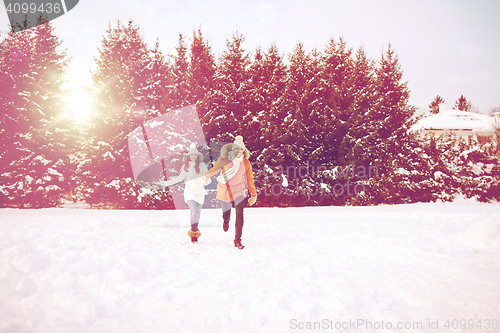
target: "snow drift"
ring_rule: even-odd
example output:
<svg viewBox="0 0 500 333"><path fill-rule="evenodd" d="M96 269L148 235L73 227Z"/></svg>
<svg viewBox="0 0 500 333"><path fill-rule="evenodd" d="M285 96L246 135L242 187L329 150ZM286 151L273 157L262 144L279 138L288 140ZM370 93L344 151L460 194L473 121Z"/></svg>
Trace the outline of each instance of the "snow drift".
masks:
<svg viewBox="0 0 500 333"><path fill-rule="evenodd" d="M187 236L188 211L117 211L80 209L0 210L0 332L283 332L308 331L379 332L497 332L500 309L500 244L498 224L500 203L485 204L464 200L459 202L392 206L357 207L251 208L245 210L244 251L233 248L234 216L229 233L222 232L219 209L206 209L202 211L200 244L191 244ZM471 327L460 328L460 323L475 324ZM469 251L473 240L476 247Z"/></svg>

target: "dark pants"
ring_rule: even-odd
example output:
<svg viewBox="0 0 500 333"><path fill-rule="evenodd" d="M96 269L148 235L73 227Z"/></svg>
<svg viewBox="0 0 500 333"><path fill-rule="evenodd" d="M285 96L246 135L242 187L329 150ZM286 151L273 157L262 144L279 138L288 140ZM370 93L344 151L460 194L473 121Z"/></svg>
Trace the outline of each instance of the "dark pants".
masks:
<svg viewBox="0 0 500 333"><path fill-rule="evenodd" d="M243 218L244 200L244 196L239 196L232 202L227 202L221 201L222 212L223 211L222 215L224 222L229 222L231 213L231 207L234 206L236 214L235 231L235 237L234 242L241 242L242 230L244 221Z"/></svg>

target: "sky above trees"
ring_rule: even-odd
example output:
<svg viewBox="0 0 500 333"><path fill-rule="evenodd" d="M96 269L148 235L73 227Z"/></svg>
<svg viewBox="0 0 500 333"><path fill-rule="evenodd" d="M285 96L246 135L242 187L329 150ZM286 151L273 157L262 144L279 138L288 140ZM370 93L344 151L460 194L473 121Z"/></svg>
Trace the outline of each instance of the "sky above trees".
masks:
<svg viewBox="0 0 500 333"><path fill-rule="evenodd" d="M98 55L98 47L109 22L132 19L141 29L148 45L152 46L157 38L164 53L174 53L179 32L191 37L193 30L200 28L209 41L216 56L225 50L226 41L237 29L245 38L244 49L253 54L258 45L265 49L272 43L276 43L280 53L287 55L292 52L297 42L301 41L308 50L316 48L322 51L327 45L329 38L343 36L351 47L363 45L368 56L378 59L390 42L399 56L404 74L403 80L409 81L410 103L425 110L436 95L440 94L450 106L463 94L481 113L487 113L491 108L500 106L500 81L500 64L496 59L500 49L500 40L496 35L500 28L497 15L500 11L500 3L496 1L392 1L342 1L298 0L294 1L262 0L232 1L218 0L208 2L195 0L179 1L152 0L145 2L136 0L110 1L85 0L80 2L72 11L53 22L57 32L72 59L68 69L68 76L71 86L89 85L91 80L89 71L96 67L93 58ZM5 11L0 11L0 31L6 32L7 16Z"/></svg>

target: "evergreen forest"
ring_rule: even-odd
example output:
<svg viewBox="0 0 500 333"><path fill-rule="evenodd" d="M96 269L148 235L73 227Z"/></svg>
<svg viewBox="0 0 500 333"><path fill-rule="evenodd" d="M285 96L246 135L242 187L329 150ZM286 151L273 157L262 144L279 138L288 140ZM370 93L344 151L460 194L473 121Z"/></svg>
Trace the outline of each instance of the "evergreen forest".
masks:
<svg viewBox="0 0 500 333"><path fill-rule="evenodd" d="M0 207L27 208L58 207L66 201L85 202L94 208L135 209L174 209L174 197L182 187L163 188L154 182L139 182L133 175L128 142L129 134L147 122L187 106L194 106L207 144L198 148L205 156L204 162L210 167L217 157L210 144L232 142L237 135L242 135L249 151L258 193L257 207L402 204L420 202L451 201L458 197L473 198L486 202L500 199L500 175L498 142L468 144L453 137L421 137L410 129L417 120L415 107L409 104L410 93L395 49L388 44L382 53L373 58L361 47L352 47L342 38L331 38L322 49L308 51L300 41L289 55L281 54L277 44L253 50L244 49L244 35L237 31L227 38L225 48L217 57L200 28L189 36L179 34L176 46L147 45L138 26L133 22L116 21L104 32L91 73L92 81L91 93L94 113L83 121L69 117L65 111L66 69L70 61L63 44L50 22L18 33L11 32L0 45ZM181 157L192 143L185 139L167 163L165 175L176 175L181 166ZM213 184L204 206L213 208L216 204ZM173 126L162 138L167 141L177 135ZM175 50L171 55L163 52L169 47Z"/></svg>

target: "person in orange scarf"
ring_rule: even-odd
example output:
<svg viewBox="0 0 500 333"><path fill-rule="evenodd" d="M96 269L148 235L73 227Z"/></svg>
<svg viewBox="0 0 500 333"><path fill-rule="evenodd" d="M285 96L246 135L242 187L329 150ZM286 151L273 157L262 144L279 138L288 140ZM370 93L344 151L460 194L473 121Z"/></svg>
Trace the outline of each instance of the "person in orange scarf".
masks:
<svg viewBox="0 0 500 333"><path fill-rule="evenodd" d="M253 205L257 199L257 194L253 179L253 173L251 165L248 159L250 154L244 144L242 136L236 136L234 143L227 144L222 147L220 156L212 168L205 174L204 183L208 183L209 178L218 173L217 199L221 202L223 222L223 230L228 232L231 212L231 207L234 207L236 213L234 246L240 249L245 248L241 243L241 239L244 220L243 215L244 201L248 191L251 196L248 200L249 205Z"/></svg>

